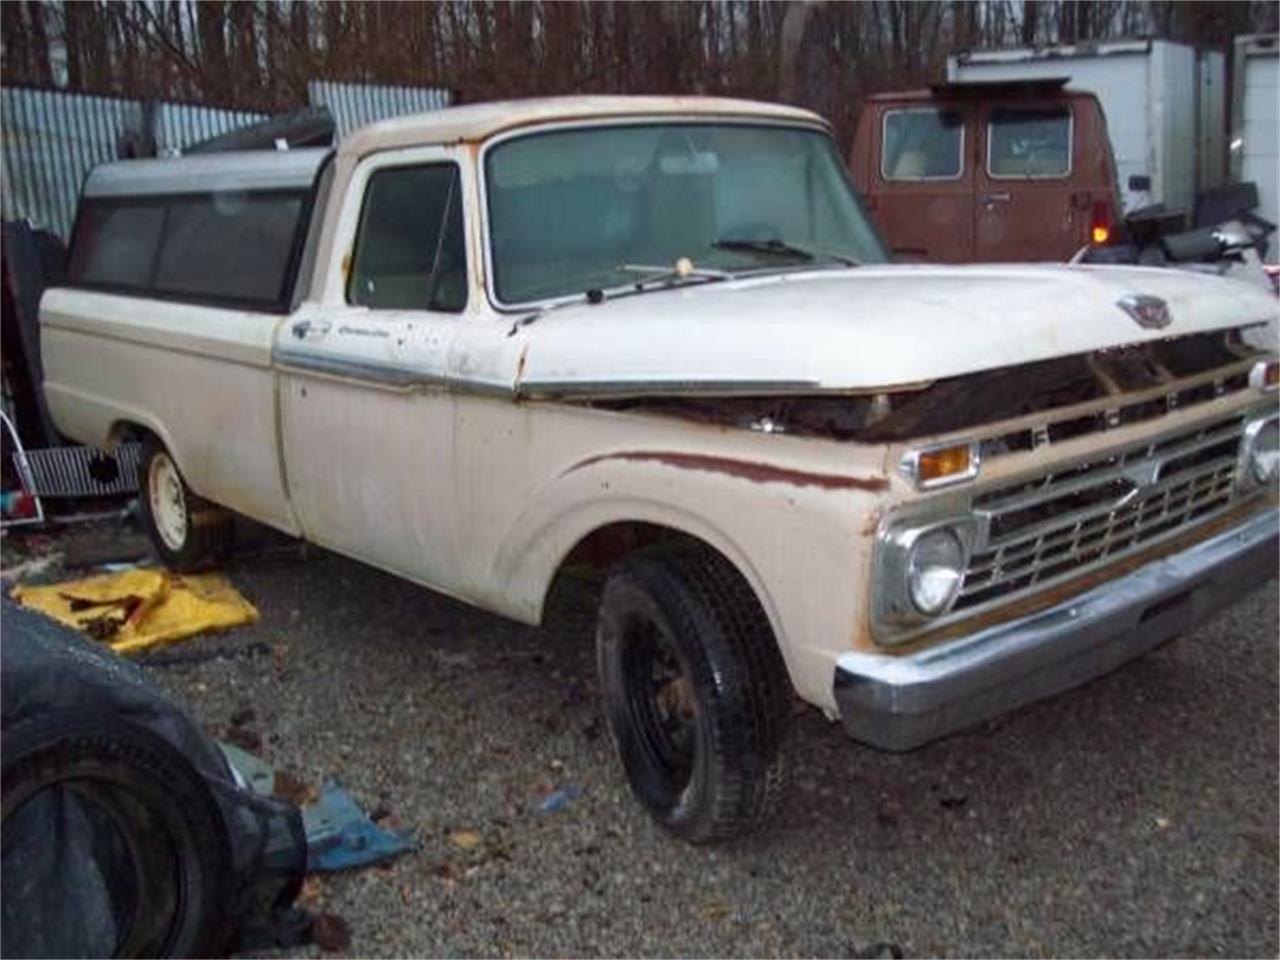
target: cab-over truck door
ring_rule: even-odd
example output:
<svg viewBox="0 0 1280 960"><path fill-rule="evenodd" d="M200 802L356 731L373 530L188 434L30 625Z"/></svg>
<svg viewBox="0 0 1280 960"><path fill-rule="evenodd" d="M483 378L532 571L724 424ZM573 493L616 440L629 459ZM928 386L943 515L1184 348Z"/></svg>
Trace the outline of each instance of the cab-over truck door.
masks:
<svg viewBox="0 0 1280 960"><path fill-rule="evenodd" d="M870 211L896 260L962 263L973 259L973 177L970 146L972 109L967 103L922 105L906 103L869 106L872 116L859 133L870 134L875 145L866 158L869 168L864 174Z"/></svg>
<svg viewBox="0 0 1280 960"><path fill-rule="evenodd" d="M1096 198L1077 174L1083 166L1073 107L1069 101L1046 101L1030 103L984 103L978 108L977 155L975 159L974 260L982 262L1066 261L1087 241L1091 212Z"/></svg>

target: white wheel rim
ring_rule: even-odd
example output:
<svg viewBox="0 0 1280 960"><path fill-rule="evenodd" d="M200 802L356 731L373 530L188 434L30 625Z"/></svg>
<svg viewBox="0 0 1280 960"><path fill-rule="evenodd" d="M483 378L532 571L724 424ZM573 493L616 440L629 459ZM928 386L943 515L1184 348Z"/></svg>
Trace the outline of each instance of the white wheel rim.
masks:
<svg viewBox="0 0 1280 960"><path fill-rule="evenodd" d="M176 467L167 454L159 453L151 461L148 479L148 494L154 525L164 545L175 552L181 550L187 537L187 513L182 481Z"/></svg>

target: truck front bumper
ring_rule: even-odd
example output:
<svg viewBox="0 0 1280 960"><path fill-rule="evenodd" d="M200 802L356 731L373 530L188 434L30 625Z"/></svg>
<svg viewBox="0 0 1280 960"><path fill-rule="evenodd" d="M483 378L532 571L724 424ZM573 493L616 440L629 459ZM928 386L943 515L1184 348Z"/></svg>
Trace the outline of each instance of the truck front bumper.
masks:
<svg viewBox="0 0 1280 960"><path fill-rule="evenodd" d="M906 751L1016 707L1053 695L1110 671L1186 631L1277 574L1280 512L1270 507L1241 525L1175 554L1165 557L1044 611L909 655L849 652L837 659L833 691L845 730L856 739L886 750Z"/></svg>

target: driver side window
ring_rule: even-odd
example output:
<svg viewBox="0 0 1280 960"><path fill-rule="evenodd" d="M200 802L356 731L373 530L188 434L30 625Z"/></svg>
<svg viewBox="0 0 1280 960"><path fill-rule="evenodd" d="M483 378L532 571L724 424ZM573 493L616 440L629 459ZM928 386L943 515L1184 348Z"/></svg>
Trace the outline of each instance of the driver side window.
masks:
<svg viewBox="0 0 1280 960"><path fill-rule="evenodd" d="M467 272L459 169L455 163L435 163L422 165L379 169L371 176L366 189L347 292L348 302L376 309L413 309L460 313L467 303Z"/></svg>

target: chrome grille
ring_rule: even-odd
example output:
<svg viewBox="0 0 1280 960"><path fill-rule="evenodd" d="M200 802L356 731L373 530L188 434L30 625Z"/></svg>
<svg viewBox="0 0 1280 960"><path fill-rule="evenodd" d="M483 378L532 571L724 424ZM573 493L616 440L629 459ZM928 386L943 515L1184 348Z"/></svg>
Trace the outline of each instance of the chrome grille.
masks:
<svg viewBox="0 0 1280 960"><path fill-rule="evenodd" d="M1169 533L1214 514L1230 504L1235 486L1244 415L1236 415L987 493L975 498L974 507L982 532L967 569L954 610L959 611L1079 573L1103 562L1120 558Z"/></svg>

